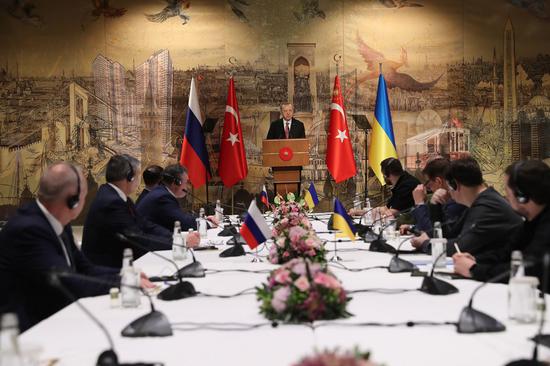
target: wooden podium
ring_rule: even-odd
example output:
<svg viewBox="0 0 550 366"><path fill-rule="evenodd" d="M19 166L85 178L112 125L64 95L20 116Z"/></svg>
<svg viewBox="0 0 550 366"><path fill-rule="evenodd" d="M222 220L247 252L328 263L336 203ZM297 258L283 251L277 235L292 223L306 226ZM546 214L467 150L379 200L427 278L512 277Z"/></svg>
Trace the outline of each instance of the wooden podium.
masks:
<svg viewBox="0 0 550 366"><path fill-rule="evenodd" d="M309 139L290 139L268 140L263 140L262 146L263 156L263 167L272 167L274 180L274 191L284 196L289 192L294 192L298 197L300 192L301 174L302 167L309 164Z"/></svg>

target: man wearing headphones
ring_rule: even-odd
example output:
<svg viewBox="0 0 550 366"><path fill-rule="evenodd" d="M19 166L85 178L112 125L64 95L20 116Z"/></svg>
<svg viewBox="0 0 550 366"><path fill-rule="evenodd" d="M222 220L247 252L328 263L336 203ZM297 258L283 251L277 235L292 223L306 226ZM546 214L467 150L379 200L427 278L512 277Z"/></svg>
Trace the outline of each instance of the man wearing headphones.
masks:
<svg viewBox="0 0 550 366"><path fill-rule="evenodd" d="M129 195L135 192L140 183L140 165L138 160L128 154L111 156L106 168L106 179L107 183L100 186L94 200L91 205L84 225L82 247L83 252L93 263L118 268L122 267L123 248L129 247L133 249L134 259L146 253L143 249L120 240L116 234L134 233L142 236L147 235L155 236L158 240L153 241L142 239L139 243L151 250L170 250L172 245L172 232L141 217L137 211L133 202Z"/></svg>
<svg viewBox="0 0 550 366"><path fill-rule="evenodd" d="M157 165L151 165L146 168L143 172L143 179L145 184L144 188L136 200L136 206L140 204L138 203L151 191L156 187L157 187L161 180L162 176L163 168Z"/></svg>
<svg viewBox="0 0 550 366"><path fill-rule="evenodd" d="M182 230L196 229L196 216L190 213L184 212L179 204L178 199L186 196L187 190L188 175L185 168L177 164L166 166L161 177L161 184L148 194L137 206L137 210L139 214L153 222L169 230L173 230L175 221L179 221L181 225ZM194 244L194 239L188 238L188 243ZM216 222L215 217L208 217L209 220Z"/></svg>
<svg viewBox="0 0 550 366"><path fill-rule="evenodd" d="M16 311L23 331L71 303L62 293L48 282L52 269L97 277L112 282L112 286L117 286L120 280L117 269L93 265L76 247L70 223L81 213L88 189L87 182L79 168L67 163L57 163L48 167L40 179L37 200L19 209L16 215L11 218L0 234L0 309L0 313ZM76 298L106 294L111 286L72 279L63 278L59 279Z"/></svg>
<svg viewBox="0 0 550 366"><path fill-rule="evenodd" d="M455 243L462 252L467 252L488 263L498 263L502 258L509 257L512 244L520 233L523 222L520 216L516 214L508 202L495 190L485 185L480 167L476 160L472 156L452 161L447 177L447 187L453 200L468 208L451 230L457 234L457 238L447 238L447 254L452 255L456 252ZM430 252L431 248L428 235L424 232L421 236L411 239L412 245L426 252Z"/></svg>
<svg viewBox="0 0 550 366"><path fill-rule="evenodd" d="M545 163L535 160L517 162L507 167L504 178L505 189L507 198L514 210L525 218L522 234L514 244L511 250L522 250L525 259L535 261L535 266L525 268L526 275L537 276L542 283L543 268L541 260L544 254L550 250L550 169ZM484 263L483 259L479 259L470 253L464 252L453 256L455 272L466 277L472 277L478 280L486 280L510 268L510 256L505 257L496 265Z"/></svg>

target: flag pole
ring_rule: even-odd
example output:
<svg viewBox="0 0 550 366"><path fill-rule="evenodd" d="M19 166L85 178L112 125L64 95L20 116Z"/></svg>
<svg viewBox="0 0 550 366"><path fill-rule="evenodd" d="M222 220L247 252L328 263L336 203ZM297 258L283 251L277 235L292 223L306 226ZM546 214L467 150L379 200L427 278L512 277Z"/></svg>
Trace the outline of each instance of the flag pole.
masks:
<svg viewBox="0 0 550 366"><path fill-rule="evenodd" d="M231 215L234 215L234 199L233 190L234 186L235 185L231 186Z"/></svg>

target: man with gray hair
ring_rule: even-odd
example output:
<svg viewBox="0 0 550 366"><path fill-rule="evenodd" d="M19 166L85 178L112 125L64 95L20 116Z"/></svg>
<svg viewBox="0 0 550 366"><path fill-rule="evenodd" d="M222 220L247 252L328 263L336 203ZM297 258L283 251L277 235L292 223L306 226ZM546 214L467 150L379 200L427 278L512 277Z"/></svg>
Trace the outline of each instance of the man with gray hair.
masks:
<svg viewBox="0 0 550 366"><path fill-rule="evenodd" d="M172 245L172 233L168 230L145 219L137 212L134 204L129 195L135 192L140 183L140 165L138 160L128 155L113 155L106 166L106 179L107 183L100 186L94 200L91 205L84 226L82 248L83 252L93 263L117 268L121 268L124 248L132 248L135 259L147 252L139 247L120 240L117 234L136 234L142 237L153 235L155 240L148 240L142 239L138 242L149 250L170 250Z"/></svg>
<svg viewBox="0 0 550 366"><path fill-rule="evenodd" d="M117 269L93 265L76 247L70 223L81 213L88 189L86 180L80 168L68 163L56 163L47 168L40 180L37 200L19 209L16 215L11 218L0 234L0 308L0 312L14 312L18 314L22 330L26 329L71 303L62 293L48 282L51 272L56 271L72 272L100 278L116 287L120 280ZM61 282L76 298L106 294L111 286L62 277Z"/></svg>
<svg viewBox="0 0 550 366"><path fill-rule="evenodd" d="M294 112L294 106L290 103L283 103L280 107L282 118L271 122L271 124L268 132L267 139L296 139L305 138L305 128L303 123L297 119L293 118Z"/></svg>
<svg viewBox="0 0 550 366"><path fill-rule="evenodd" d="M174 164L166 167L161 175L161 184L151 191L137 206L137 210L139 214L157 224L162 226L167 229L173 230L175 220L180 222L182 230L196 229L196 215L183 211L179 204L178 199L185 197L187 193L188 175L187 170L178 164ZM198 237L188 237L188 245L194 246L196 240L198 245ZM207 219L215 225L220 224L213 215Z"/></svg>

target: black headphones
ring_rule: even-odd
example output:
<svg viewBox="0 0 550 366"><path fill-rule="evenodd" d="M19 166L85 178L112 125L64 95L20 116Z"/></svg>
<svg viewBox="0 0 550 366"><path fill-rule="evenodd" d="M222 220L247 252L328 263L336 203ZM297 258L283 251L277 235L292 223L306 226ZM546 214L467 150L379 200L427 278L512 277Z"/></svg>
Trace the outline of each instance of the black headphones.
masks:
<svg viewBox="0 0 550 366"><path fill-rule="evenodd" d="M510 177L511 181L509 185L513 189L513 193L517 200L520 204L524 204L528 202L530 198L529 197L529 196L522 191L519 186L519 170L524 163L522 162L517 162L514 166L512 173L512 176Z"/></svg>
<svg viewBox="0 0 550 366"><path fill-rule="evenodd" d="M448 177L447 180L446 179L448 185L452 191L456 191L458 189L458 185L455 179L451 177Z"/></svg>
<svg viewBox="0 0 550 366"><path fill-rule="evenodd" d="M163 172L162 175L165 178L169 181L172 182L178 186L182 185L182 180L178 177L169 173Z"/></svg>
<svg viewBox="0 0 550 366"><path fill-rule="evenodd" d="M69 209L74 209L78 207L79 203L81 189L80 184L80 179L79 174L77 170L72 164L68 164L71 169L75 174L77 178L77 193L68 197L66 203Z"/></svg>
<svg viewBox="0 0 550 366"><path fill-rule="evenodd" d="M127 162L129 167L129 171L126 177L126 179L129 183L130 182L134 181L135 177L134 176L134 170L130 161L125 155L124 157Z"/></svg>

